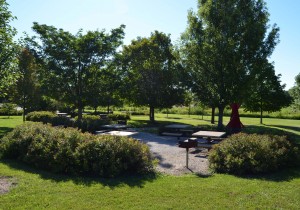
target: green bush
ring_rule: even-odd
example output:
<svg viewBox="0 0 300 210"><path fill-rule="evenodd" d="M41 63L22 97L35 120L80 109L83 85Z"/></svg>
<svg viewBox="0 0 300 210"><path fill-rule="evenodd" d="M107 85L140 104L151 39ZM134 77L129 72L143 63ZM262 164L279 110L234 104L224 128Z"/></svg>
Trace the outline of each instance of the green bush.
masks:
<svg viewBox="0 0 300 210"><path fill-rule="evenodd" d="M152 162L149 148L145 145L134 139L126 137L103 135L101 136L97 136L94 141L90 141L85 144L82 144L78 149L80 168L83 169L82 173L107 177L114 176L120 174L124 172L132 172L143 173L148 172L152 170Z"/></svg>
<svg viewBox="0 0 300 210"><path fill-rule="evenodd" d="M28 121L39 122L48 123L52 123L53 117L54 119L57 115L52 112L46 111L34 111L36 112L31 112L26 115L26 120Z"/></svg>
<svg viewBox="0 0 300 210"><path fill-rule="evenodd" d="M0 158L6 158L17 159L23 162L34 166L38 168L49 170L56 173L97 175L100 176L111 177L119 175L126 172L132 172L139 173L151 171L153 167L150 152L148 146L133 139L125 137L109 136L97 136L87 133L83 133L73 128L55 128L49 125L38 123L29 122L19 126L0 140Z"/></svg>
<svg viewBox="0 0 300 210"><path fill-rule="evenodd" d="M56 116L52 118L51 122L52 126L59 126L70 127L74 127L75 122L70 118L69 117L61 116Z"/></svg>
<svg viewBox="0 0 300 210"><path fill-rule="evenodd" d="M23 111L21 110L17 110L17 106L16 104L8 103L2 103L4 104L0 104L0 116L13 116L22 115L23 113Z"/></svg>
<svg viewBox="0 0 300 210"><path fill-rule="evenodd" d="M292 166L299 163L300 159L299 148L287 140L285 136L272 136L268 135L246 134L241 133L233 135L219 144L215 145L209 156L210 168L214 171L224 173L236 174L240 175L245 174L249 174L264 173L278 170L286 166Z"/></svg>
<svg viewBox="0 0 300 210"><path fill-rule="evenodd" d="M100 119L100 117L99 116L89 115L83 115L82 118L81 122L78 121L78 117L75 117L75 126L80 128L82 131L83 132L89 132L93 133L98 130L101 130L103 125L110 124L110 120L108 119Z"/></svg>
<svg viewBox="0 0 300 210"><path fill-rule="evenodd" d="M110 114L109 113L108 118L113 121L123 120L125 121L130 120L130 118L129 114L125 114L125 113L123 114Z"/></svg>

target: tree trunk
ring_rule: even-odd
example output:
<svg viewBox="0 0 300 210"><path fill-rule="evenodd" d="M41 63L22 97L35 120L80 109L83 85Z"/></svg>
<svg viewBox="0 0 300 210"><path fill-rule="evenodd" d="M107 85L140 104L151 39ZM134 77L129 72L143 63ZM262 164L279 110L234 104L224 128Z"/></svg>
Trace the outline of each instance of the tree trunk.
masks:
<svg viewBox="0 0 300 210"><path fill-rule="evenodd" d="M261 100L260 109L260 124L263 124L263 113L262 102Z"/></svg>
<svg viewBox="0 0 300 210"><path fill-rule="evenodd" d="M79 95L78 100L78 102L77 107L78 105L77 109L78 107L78 116L77 114L78 118L78 122L79 124L78 125L80 129L81 127L82 118L83 112L83 108L84 108L82 104L81 98Z"/></svg>
<svg viewBox="0 0 300 210"><path fill-rule="evenodd" d="M107 109L107 114L110 114L110 104L108 104Z"/></svg>
<svg viewBox="0 0 300 210"><path fill-rule="evenodd" d="M217 129L219 130L223 130L224 128L223 121L224 107L223 106L219 106L218 108L219 112L218 119L218 124Z"/></svg>
<svg viewBox="0 0 300 210"><path fill-rule="evenodd" d="M155 121L154 112L154 107L152 106L150 106L150 113L149 117L151 122L154 122Z"/></svg>
<svg viewBox="0 0 300 210"><path fill-rule="evenodd" d="M189 104L189 107L188 112L190 118L191 107L191 104Z"/></svg>
<svg viewBox="0 0 300 210"><path fill-rule="evenodd" d="M24 94L23 96L23 122L27 121L26 120L25 116L26 114L26 98Z"/></svg>
<svg viewBox="0 0 300 210"><path fill-rule="evenodd" d="M215 124L215 107L212 107L212 111L211 120L211 124Z"/></svg>

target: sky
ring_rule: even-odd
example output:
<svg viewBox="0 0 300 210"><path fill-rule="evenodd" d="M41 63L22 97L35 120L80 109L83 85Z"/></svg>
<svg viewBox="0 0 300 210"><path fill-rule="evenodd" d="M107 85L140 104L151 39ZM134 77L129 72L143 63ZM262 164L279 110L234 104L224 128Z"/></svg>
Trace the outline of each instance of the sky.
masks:
<svg viewBox="0 0 300 210"><path fill-rule="evenodd" d="M184 31L187 25L187 13L189 9L196 11L197 5L197 0L98 0L6 0L9 5L9 9L17 19L10 24L18 30L18 37L23 36L23 32L34 35L31 29L33 22L55 26L57 28L61 28L74 34L81 29L84 31L102 29L109 31L114 28L118 27L122 24L126 25L124 44L130 44L131 40L139 36L144 37L149 37L151 33L157 30L170 35L174 44L180 38L180 34ZM268 10L270 14L270 25L277 24L280 29L280 41L270 59L275 65L276 74L282 74L281 78L282 84L286 84L286 90L294 86L295 80L295 76L300 73L300 0L266 0Z"/></svg>

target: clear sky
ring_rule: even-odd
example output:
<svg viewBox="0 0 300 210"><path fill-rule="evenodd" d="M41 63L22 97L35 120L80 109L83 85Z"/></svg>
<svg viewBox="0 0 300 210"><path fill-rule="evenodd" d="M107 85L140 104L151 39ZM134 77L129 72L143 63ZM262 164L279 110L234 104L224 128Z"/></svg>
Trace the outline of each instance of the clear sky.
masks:
<svg viewBox="0 0 300 210"><path fill-rule="evenodd" d="M31 27L33 22L50 25L75 33L80 29L87 30L105 29L108 31L121 25L126 24L124 44L129 44L131 40L138 36L147 37L155 30L161 31L167 34L171 34L172 41L175 43L185 29L187 22L187 11L190 9L196 10L197 4L197 0L6 0L9 5L9 9L18 19L11 24L18 30L20 37L24 31L32 35ZM296 75L300 73L300 0L266 0L270 15L270 24L276 23L280 28L280 42L276 48L271 58L275 63L276 74L282 74L281 81L287 85L286 89L291 88L294 84Z"/></svg>

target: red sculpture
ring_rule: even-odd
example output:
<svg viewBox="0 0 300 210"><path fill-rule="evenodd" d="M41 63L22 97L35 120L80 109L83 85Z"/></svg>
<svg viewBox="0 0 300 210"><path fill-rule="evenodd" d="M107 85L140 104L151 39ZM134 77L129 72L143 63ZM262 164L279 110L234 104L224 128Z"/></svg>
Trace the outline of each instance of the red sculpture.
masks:
<svg viewBox="0 0 300 210"><path fill-rule="evenodd" d="M231 104L232 111L230 121L227 125L226 127L232 132L230 133L237 133L241 131L241 129L245 126L241 123L238 110L240 106L240 105L236 103L232 103L234 104Z"/></svg>

